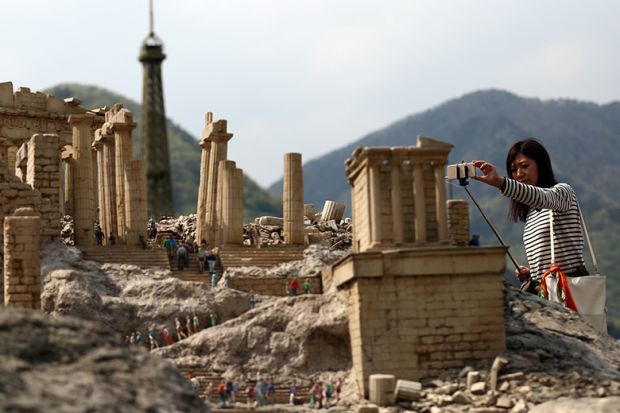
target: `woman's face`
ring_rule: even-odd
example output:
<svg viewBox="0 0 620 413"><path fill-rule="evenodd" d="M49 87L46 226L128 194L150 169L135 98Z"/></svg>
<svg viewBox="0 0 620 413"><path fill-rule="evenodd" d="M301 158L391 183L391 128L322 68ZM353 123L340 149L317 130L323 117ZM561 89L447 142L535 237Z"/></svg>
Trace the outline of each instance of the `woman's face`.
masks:
<svg viewBox="0 0 620 413"><path fill-rule="evenodd" d="M517 154L511 165L511 172L512 178L520 182L531 185L537 186L538 182L538 168L536 163L533 159L526 156L522 154Z"/></svg>

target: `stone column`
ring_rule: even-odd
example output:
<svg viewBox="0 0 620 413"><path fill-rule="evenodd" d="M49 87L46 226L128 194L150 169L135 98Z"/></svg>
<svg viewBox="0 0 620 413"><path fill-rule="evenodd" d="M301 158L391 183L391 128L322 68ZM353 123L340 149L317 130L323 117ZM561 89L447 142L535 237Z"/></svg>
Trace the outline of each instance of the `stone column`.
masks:
<svg viewBox="0 0 620 413"><path fill-rule="evenodd" d="M126 208L125 212L126 222L126 241L127 245L140 245L140 234L146 239L147 213L147 204L145 178L142 160L133 160L127 163L125 181L125 200Z"/></svg>
<svg viewBox="0 0 620 413"><path fill-rule="evenodd" d="M115 156L114 135L103 129L101 134L103 171L103 208L105 216L104 222L106 222L107 227L103 228L104 234L104 245L107 245L110 233L118 234L117 219L116 193L115 166Z"/></svg>
<svg viewBox="0 0 620 413"><path fill-rule="evenodd" d="M96 212L92 173L91 127L94 115L90 114L83 115L70 115L69 122L73 131L73 185L74 233L75 245L82 246L94 245L94 224Z"/></svg>
<svg viewBox="0 0 620 413"><path fill-rule="evenodd" d="M244 211L244 175L243 170L239 168L235 168L232 172L232 184L233 190L231 196L232 201L231 222L230 228L231 230L229 237L229 243L232 244L243 245L243 233Z"/></svg>
<svg viewBox="0 0 620 413"><path fill-rule="evenodd" d="M99 157L97 148L95 148L94 143L94 135L93 138L93 142L91 145L92 176L93 182L95 211L100 210L101 198L101 191L99 177L99 166L98 168ZM100 214L96 213L96 219L101 219Z"/></svg>
<svg viewBox="0 0 620 413"><path fill-rule="evenodd" d="M73 210L74 210L73 205L73 195L74 191L73 186L73 172L74 168L73 161L73 153L72 149L65 148L62 153L61 158L64 163L64 198L65 202L63 206L63 214L72 216L74 215Z"/></svg>
<svg viewBox="0 0 620 413"><path fill-rule="evenodd" d="M392 214L393 240L394 244L402 244L404 241L404 225L402 203L402 199L403 197L401 187L401 162L396 160L392 160L391 167L391 194Z"/></svg>
<svg viewBox="0 0 620 413"><path fill-rule="evenodd" d="M117 239L119 243L125 243L127 227L125 177L127 165L132 159L132 147L131 134L136 125L135 123L114 123L113 128L115 144L115 175L116 197L117 227Z"/></svg>
<svg viewBox="0 0 620 413"><path fill-rule="evenodd" d="M460 246L467 246L469 243L469 206L467 200L448 200L447 203L449 236L455 245Z"/></svg>
<svg viewBox="0 0 620 413"><path fill-rule="evenodd" d="M334 220L339 223L344 213L346 206L343 204L328 200L325 201L323 209L321 213L321 221L325 221Z"/></svg>
<svg viewBox="0 0 620 413"><path fill-rule="evenodd" d="M426 220L426 210L424 188L424 181L422 164L419 162L415 162L413 168L413 187L415 211L415 241L418 243L423 243L427 241Z"/></svg>
<svg viewBox="0 0 620 413"><path fill-rule="evenodd" d="M40 218L32 208L18 208L13 215L4 218L4 267L4 306L15 306L34 309L40 309L41 304L40 297Z"/></svg>
<svg viewBox="0 0 620 413"><path fill-rule="evenodd" d="M448 232L448 227L446 205L445 176L444 164L435 164L434 167L435 189L436 201L436 216L438 228L438 242L444 242L449 240Z"/></svg>
<svg viewBox="0 0 620 413"><path fill-rule="evenodd" d="M284 155L283 209L284 231L284 243L291 245L304 245L304 197L303 180L302 157L300 153L288 153Z"/></svg>
<svg viewBox="0 0 620 413"><path fill-rule="evenodd" d="M60 203L59 196L60 178L58 149L59 145L59 136L56 134L34 134L28 144L26 183L41 193L43 197L49 199L53 208L58 208Z"/></svg>
<svg viewBox="0 0 620 413"><path fill-rule="evenodd" d="M16 162L16 154L18 149L16 146L10 145L9 146L7 150L6 161L6 162L9 167L9 171L13 172Z"/></svg>
<svg viewBox="0 0 620 413"><path fill-rule="evenodd" d="M370 247L376 246L381 244L383 235L382 220L382 202L380 178L380 167L378 164L374 164L369 167L369 180L370 186L369 190L370 200L370 215L369 219L370 223Z"/></svg>
<svg viewBox="0 0 620 413"><path fill-rule="evenodd" d="M203 132L203 137L200 143L201 148L200 184L199 182L197 205L196 240L199 244L206 237L205 234L206 204L209 167L211 143L208 139L209 126L212 124L212 113L210 112L206 114L205 125Z"/></svg>
<svg viewBox="0 0 620 413"><path fill-rule="evenodd" d="M230 243L233 230L233 221L234 197L235 190L234 185L234 171L236 168L235 162L231 161L220 161L218 171L218 206L217 221L218 225L215 238L217 244L225 244Z"/></svg>
<svg viewBox="0 0 620 413"><path fill-rule="evenodd" d="M224 175L228 166L227 162L235 162L223 160L218 163L217 173L216 194L216 204L215 208L216 214L214 221L213 232L211 239L216 246L223 242L223 232L224 224L222 220L222 211L224 183Z"/></svg>
<svg viewBox="0 0 620 413"><path fill-rule="evenodd" d="M107 220L105 199L104 174L104 170L103 145L101 141L101 130L97 129L95 132L95 140L93 143L93 148L95 149L97 166L97 183L96 187L98 191L97 205L99 210L98 219L103 233L106 234L109 227ZM108 238L104 235L104 239Z"/></svg>
<svg viewBox="0 0 620 413"><path fill-rule="evenodd" d="M214 244L216 233L218 226L217 220L218 174L219 162L227 159L227 144L234 134L227 133L227 124L225 120L219 120L212 123L209 130L208 138L211 142L211 149L209 154L208 175L208 180L206 188L206 201L205 224L206 230L204 234L209 243Z"/></svg>

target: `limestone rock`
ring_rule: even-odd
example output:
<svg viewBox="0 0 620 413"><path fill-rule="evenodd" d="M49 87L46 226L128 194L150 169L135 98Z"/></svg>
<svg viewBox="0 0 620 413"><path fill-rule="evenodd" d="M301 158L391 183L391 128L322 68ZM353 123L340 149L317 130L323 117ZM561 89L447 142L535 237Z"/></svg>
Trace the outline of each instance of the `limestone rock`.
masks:
<svg viewBox="0 0 620 413"><path fill-rule="evenodd" d="M530 413L580 413L584 412L593 413L617 413L620 409L620 397L597 398L564 398L557 400L549 401L534 407L530 411Z"/></svg>
<svg viewBox="0 0 620 413"><path fill-rule="evenodd" d="M470 392L475 395L481 395L486 393L486 383L484 382L475 382L470 388Z"/></svg>
<svg viewBox="0 0 620 413"><path fill-rule="evenodd" d="M0 352L2 360L0 366L0 411L48 412L52 411L93 412L121 411L126 412L208 412L206 405L194 395L188 382L171 364L142 350L121 347L116 336L94 323L67 317L52 318L37 312L4 307L0 312Z"/></svg>

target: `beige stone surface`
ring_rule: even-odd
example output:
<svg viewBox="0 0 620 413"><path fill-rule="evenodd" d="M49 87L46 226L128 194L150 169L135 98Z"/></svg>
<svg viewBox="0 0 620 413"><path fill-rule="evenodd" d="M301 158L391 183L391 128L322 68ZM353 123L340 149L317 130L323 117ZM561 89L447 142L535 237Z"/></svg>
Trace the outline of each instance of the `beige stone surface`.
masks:
<svg viewBox="0 0 620 413"><path fill-rule="evenodd" d="M418 145L410 147L395 147L357 148L346 162L346 172L352 188L352 218L355 223L354 232L354 251L357 252L401 245L449 244L445 188L443 173L451 145L418 136Z"/></svg>
<svg viewBox="0 0 620 413"><path fill-rule="evenodd" d="M10 142L9 146L18 148L35 134L53 133L59 136L61 143L70 145L72 141L72 130L67 118L72 114L94 113L80 106L80 101L73 98L64 100L22 87L14 91L13 82L1 82L0 87L0 139L5 139ZM93 118L92 131L103 124L103 116L97 115ZM12 165L8 165L12 171Z"/></svg>
<svg viewBox="0 0 620 413"><path fill-rule="evenodd" d="M145 177L143 165L141 160L132 160L126 165L125 178L125 208L126 225L125 240L128 245L141 245L140 236L146 241L147 203Z"/></svg>
<svg viewBox="0 0 620 413"><path fill-rule="evenodd" d="M304 205L302 157L301 153L288 153L284 155L283 199L284 243L291 245L303 245L304 241Z"/></svg>
<svg viewBox="0 0 620 413"><path fill-rule="evenodd" d="M55 134L35 134L30 140L27 146L28 150L26 182L34 189L38 190L45 199L49 199L52 207L56 209L57 218L60 219L60 169L59 136Z"/></svg>
<svg viewBox="0 0 620 413"><path fill-rule="evenodd" d="M467 246L469 242L469 203L465 200L448 200L447 203L448 227L449 237L454 245L461 246Z"/></svg>
<svg viewBox="0 0 620 413"><path fill-rule="evenodd" d="M73 205L74 233L75 245L94 245L94 223L96 216L95 189L93 186L93 177L92 146L93 136L91 136L91 127L94 115L90 114L83 115L71 115L69 119L73 132L73 159L71 163L73 179Z"/></svg>
<svg viewBox="0 0 620 413"><path fill-rule="evenodd" d="M217 120L209 124L206 131L204 140L211 142L211 149L209 155L208 172L207 176L205 217L203 234L209 244L216 241L216 232L218 231L217 212L218 200L219 179L218 174L219 162L227 159L227 145L233 134L227 131L227 120Z"/></svg>
<svg viewBox="0 0 620 413"><path fill-rule="evenodd" d="M128 110L119 105L114 105L106 114L106 124L103 128L108 128L114 135L114 148L115 188L116 192L115 196L117 219L116 217L117 229L117 239L121 244L126 242L127 221L126 208L126 202L125 175L129 163L132 159L133 153L131 134L136 125L133 121L133 114Z"/></svg>
<svg viewBox="0 0 620 413"><path fill-rule="evenodd" d="M202 138L200 142L201 153L200 177L197 204L196 240L199 242L205 238L206 203L208 179L211 144L211 142L207 139L210 125L212 122L212 113L208 112L205 116L205 125L202 132Z"/></svg>
<svg viewBox="0 0 620 413"><path fill-rule="evenodd" d="M369 377L369 401L379 406L387 406L393 404L393 396L396 380L396 376L389 374L371 374Z"/></svg>
<svg viewBox="0 0 620 413"><path fill-rule="evenodd" d="M4 284L4 306L17 306L26 308L41 309L40 288L40 235L41 219L31 207L23 207L17 209L12 216L7 216L4 220L3 240L4 262L3 268Z"/></svg>

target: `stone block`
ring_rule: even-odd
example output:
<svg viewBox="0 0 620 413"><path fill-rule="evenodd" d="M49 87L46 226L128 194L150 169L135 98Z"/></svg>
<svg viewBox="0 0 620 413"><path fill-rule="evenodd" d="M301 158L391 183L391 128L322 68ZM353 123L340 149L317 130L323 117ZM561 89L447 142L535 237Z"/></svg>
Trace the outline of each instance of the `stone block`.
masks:
<svg viewBox="0 0 620 413"><path fill-rule="evenodd" d="M422 390L422 384L418 382L414 381L404 380L397 380L394 391L394 400L396 401L401 400L416 401L420 399Z"/></svg>
<svg viewBox="0 0 620 413"><path fill-rule="evenodd" d="M4 107L13 108L14 106L14 101L13 86L12 82L2 82L0 85L0 107Z"/></svg>
<svg viewBox="0 0 620 413"><path fill-rule="evenodd" d="M478 381L480 382L473 383L470 388L470 392L475 395L482 395L486 393L486 383L483 381Z"/></svg>
<svg viewBox="0 0 620 413"><path fill-rule="evenodd" d="M380 406L387 406L393 404L393 394L396 380L394 375L386 374L374 374L369 376L369 399L371 402Z"/></svg>

